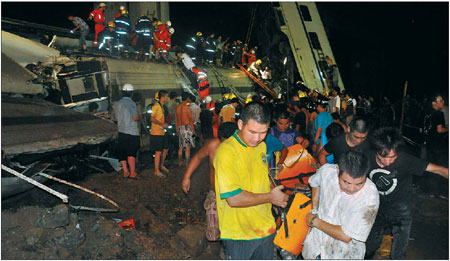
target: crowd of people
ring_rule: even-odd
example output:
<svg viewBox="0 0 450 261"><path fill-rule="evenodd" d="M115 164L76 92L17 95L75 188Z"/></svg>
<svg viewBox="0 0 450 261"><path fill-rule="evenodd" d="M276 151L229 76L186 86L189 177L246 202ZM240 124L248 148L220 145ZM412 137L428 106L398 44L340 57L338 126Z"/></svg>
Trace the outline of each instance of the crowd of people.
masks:
<svg viewBox="0 0 450 261"><path fill-rule="evenodd" d="M185 166L186 170L182 182L183 192L189 193L192 175L202 159L208 157L210 164L210 190L205 201L207 217L206 238L211 241L222 240L227 259L271 259L275 256L273 242L277 229L271 206L287 207L289 199L282 185L271 184L268 174L269 168L284 169L288 147L298 144L305 148L317 161L318 171L308 179L312 192L312 211L304 218L310 230L304 242L302 257L308 259L356 259L371 258L380 245L384 229L390 226L393 237L391 259L405 259L412 219L413 176L423 176L430 194L448 197L448 141L448 109L442 95L435 95L430 102L433 109L425 131L429 154L427 158L418 158L406 148L403 137L393 123L392 117L382 111L394 110L386 97L381 105L375 106L373 99L360 97L356 99L334 87L329 97L314 91L301 98L297 96L289 101L269 99L265 97L253 96L243 105L235 98L212 101L210 95L197 103L195 96L183 92L179 102L177 93L159 90L151 109L150 147L155 153L154 175L163 178L170 174L170 170L165 164L169 151L176 152L178 166ZM119 140L118 149L124 177L139 178L135 170L135 158L139 145L137 133L138 111L132 101L132 84L125 84L123 88L123 99L116 103L115 113L119 129ZM374 120L373 115L381 115L386 120ZM168 135L170 127L174 129L174 139ZM194 147L199 151L191 158L191 151ZM281 156L273 157L277 150Z"/></svg>
<svg viewBox="0 0 450 261"><path fill-rule="evenodd" d="M114 105L114 118L117 122L119 134L117 154L122 165L124 178L140 179L136 169L136 159L141 143L141 125L149 125L150 148L154 153L154 175L164 179L171 171L166 164L167 157L176 157L178 167L187 167L181 185L184 193L189 193L192 175L202 159L208 157L210 165L210 190L204 203L207 219L206 238L211 241L222 240L227 259L274 259L274 240L277 229L272 206L285 208L292 199L284 190L284 186L271 183L268 175L271 168L283 170L289 149L298 144L317 160L317 172L309 178L312 210L304 218L309 230L303 245L302 257L306 259L356 259L371 258L380 245L385 227L391 228L393 241L390 257L394 259L405 259L412 219L413 176L423 176L422 189L433 196L448 197L448 108L442 95L435 95L428 101L430 109L420 129L428 154L420 158L406 149L405 139L394 125L399 117L395 107L386 96L379 103L369 96L354 96L340 90L337 67L328 56L325 71L330 93L304 90L290 98L271 99L265 96L248 96L244 105L232 94L214 102L209 94L209 85L206 72L195 65L206 64L235 67L241 65L266 84L271 80L271 70L256 58L257 47L250 48L239 40L230 42L212 33L205 39L200 31L186 43L185 50L177 50L177 58L172 64L182 61L186 72L194 86L198 85L200 100L185 91L179 96L176 92L158 91L152 104L148 122L141 124L143 116L135 102L140 99L132 84L122 86L123 98ZM170 37L174 32L169 20L164 24L156 19L151 20L143 14L135 24L135 31L131 34L127 11L122 6L114 21L108 22L106 28L103 12L106 5L102 3L88 16L95 21L95 44L101 51L127 53L133 46L139 57L166 56L170 47ZM80 48L86 50L85 38L90 29L81 18L70 16L69 20L76 26L72 31L80 30ZM191 159L192 149L198 150Z"/></svg>

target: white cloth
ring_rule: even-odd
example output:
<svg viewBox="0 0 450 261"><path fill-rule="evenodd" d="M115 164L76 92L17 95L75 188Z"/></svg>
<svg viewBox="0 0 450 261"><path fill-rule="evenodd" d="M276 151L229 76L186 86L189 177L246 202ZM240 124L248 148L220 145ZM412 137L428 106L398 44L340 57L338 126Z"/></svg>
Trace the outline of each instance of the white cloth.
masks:
<svg viewBox="0 0 450 261"><path fill-rule="evenodd" d="M340 225L344 233L353 239L348 243L343 242L328 235L322 231L313 227L305 239L302 254L305 259L314 259L320 254L322 259L363 259L366 251L365 242L370 232L376 217L379 205L379 194L375 185L370 179L367 179L362 189L353 195L349 195L341 191L339 185L337 164L324 164L309 180L310 187L320 187L320 193L318 211L318 217L324 221L334 225Z"/></svg>
<svg viewBox="0 0 450 261"><path fill-rule="evenodd" d="M185 53L184 52L181 56L182 61L184 65L187 68L185 69L191 70L192 68L196 66L190 57Z"/></svg>
<svg viewBox="0 0 450 261"><path fill-rule="evenodd" d="M191 102L193 103L190 103L190 108L192 116L193 122L195 123L199 122L199 118L201 110L200 106L195 103Z"/></svg>
<svg viewBox="0 0 450 261"><path fill-rule="evenodd" d="M339 96L336 96L331 99L330 98L331 102L332 102L330 108L331 106L331 113L337 112L339 108L340 111L341 105L341 100Z"/></svg>

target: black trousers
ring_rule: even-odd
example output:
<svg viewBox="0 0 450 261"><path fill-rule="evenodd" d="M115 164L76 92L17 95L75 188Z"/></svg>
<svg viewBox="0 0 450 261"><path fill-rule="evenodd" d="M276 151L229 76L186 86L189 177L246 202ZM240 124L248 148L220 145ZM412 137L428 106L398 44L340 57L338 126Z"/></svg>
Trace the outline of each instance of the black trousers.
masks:
<svg viewBox="0 0 450 261"><path fill-rule="evenodd" d="M391 228L393 236L393 240L390 258L398 260L405 259L406 251L408 244L412 220L410 209L411 209L409 202L400 202L392 204L384 204L380 202L380 207L374 224L366 242L366 254L365 259L371 259L381 244L384 230L389 227Z"/></svg>

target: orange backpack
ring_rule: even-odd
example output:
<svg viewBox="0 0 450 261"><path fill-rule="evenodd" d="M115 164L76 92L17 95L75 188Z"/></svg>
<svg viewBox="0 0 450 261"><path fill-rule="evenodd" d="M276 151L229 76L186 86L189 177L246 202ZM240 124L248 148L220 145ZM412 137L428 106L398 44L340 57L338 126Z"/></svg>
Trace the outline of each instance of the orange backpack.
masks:
<svg viewBox="0 0 450 261"><path fill-rule="evenodd" d="M296 193L293 201L286 216L286 219L281 226L274 240L274 244L283 249L296 256L300 254L303 248L303 242L305 239L308 232L308 227L305 220L306 215L311 211L311 199L303 194L301 193ZM285 227L287 226L287 232Z"/></svg>

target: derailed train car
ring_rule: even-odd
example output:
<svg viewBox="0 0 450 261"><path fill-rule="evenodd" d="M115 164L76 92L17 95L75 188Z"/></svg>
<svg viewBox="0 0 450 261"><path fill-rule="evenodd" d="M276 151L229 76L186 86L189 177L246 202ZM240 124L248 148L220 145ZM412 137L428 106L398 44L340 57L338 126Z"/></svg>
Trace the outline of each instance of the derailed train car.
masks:
<svg viewBox="0 0 450 261"><path fill-rule="evenodd" d="M110 120L110 113L114 102L120 99L120 87L126 83L133 83L137 92L141 92L144 102L140 105L143 107L150 103L158 90L164 89L177 92L187 91L195 95L196 91L178 66L153 62L142 62L103 56L97 53L63 55L53 48L2 30L2 151L4 162L24 172L37 164L50 163L56 166L55 162L72 164L77 160L71 159L75 154L84 159L93 152L97 154L101 153L100 147L112 154L111 147L105 144L113 143L117 132L117 126ZM238 70L228 69L221 69L220 74L210 74L211 96L215 99L221 98L224 91L230 91L224 84L224 77L226 83L242 91L244 95L253 91L253 86L244 73ZM18 189L10 183L15 183L18 179L2 172L2 187L3 195L9 195ZM88 114L88 105L93 102L99 105L97 113L109 115L106 119ZM62 43L77 41L74 39L65 39ZM15 180L6 183L6 178Z"/></svg>

